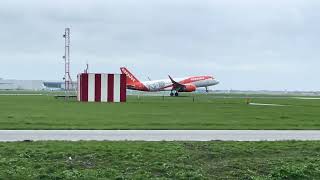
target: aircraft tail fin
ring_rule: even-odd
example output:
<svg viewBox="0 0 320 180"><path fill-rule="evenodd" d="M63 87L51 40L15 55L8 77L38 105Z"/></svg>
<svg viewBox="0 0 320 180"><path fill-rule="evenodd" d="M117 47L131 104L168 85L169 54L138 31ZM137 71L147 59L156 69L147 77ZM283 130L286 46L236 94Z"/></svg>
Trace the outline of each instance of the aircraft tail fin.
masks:
<svg viewBox="0 0 320 180"><path fill-rule="evenodd" d="M137 83L141 83L140 82L126 67L121 67L120 69L122 73L126 75L127 79L126 77L127 81L126 79L127 82L127 85L132 85Z"/></svg>

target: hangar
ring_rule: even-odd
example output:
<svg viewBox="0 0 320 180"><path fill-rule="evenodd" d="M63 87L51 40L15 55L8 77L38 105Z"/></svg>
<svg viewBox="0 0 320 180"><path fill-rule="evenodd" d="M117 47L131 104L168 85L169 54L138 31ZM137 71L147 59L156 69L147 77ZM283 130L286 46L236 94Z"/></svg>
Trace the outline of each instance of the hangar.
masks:
<svg viewBox="0 0 320 180"><path fill-rule="evenodd" d="M42 80L8 80L0 79L0 90L42 90L46 88Z"/></svg>

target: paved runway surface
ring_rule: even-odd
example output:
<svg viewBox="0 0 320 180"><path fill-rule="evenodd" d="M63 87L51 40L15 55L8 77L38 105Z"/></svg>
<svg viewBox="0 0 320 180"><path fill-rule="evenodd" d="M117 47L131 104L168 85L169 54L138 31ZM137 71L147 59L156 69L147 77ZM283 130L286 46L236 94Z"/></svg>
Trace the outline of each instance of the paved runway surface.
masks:
<svg viewBox="0 0 320 180"><path fill-rule="evenodd" d="M113 141L122 141L126 140L135 141L210 141L214 140L229 141L272 141L295 140L320 140L320 131L304 130L0 130L0 141L19 141L30 140L34 141L45 140L64 140L68 141L91 140L104 141L102 140Z"/></svg>

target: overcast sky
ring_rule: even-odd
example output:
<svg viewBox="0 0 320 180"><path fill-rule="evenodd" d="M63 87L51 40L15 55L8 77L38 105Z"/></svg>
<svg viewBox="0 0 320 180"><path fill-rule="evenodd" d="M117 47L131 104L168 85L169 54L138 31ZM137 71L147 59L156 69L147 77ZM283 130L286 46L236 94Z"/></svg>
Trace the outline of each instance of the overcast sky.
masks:
<svg viewBox="0 0 320 180"><path fill-rule="evenodd" d="M64 40L62 36L65 27L71 27L71 71L73 78L84 69L88 60L91 72L119 72L119 66L126 66L141 80L165 78L169 74L175 77L182 77L192 75L214 75L221 83L214 89L271 90L320 90L319 70L320 64L320 0L191 0L100 0L89 0L85 1L77 0L27 0L0 0L0 77L7 79L30 79L61 80L64 72L64 66L62 57L64 53Z"/></svg>

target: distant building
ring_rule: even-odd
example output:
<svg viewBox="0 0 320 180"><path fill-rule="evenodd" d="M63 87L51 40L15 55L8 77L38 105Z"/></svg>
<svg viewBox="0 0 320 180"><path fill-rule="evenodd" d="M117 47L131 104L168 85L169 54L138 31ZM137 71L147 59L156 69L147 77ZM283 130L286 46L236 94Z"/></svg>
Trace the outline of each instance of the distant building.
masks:
<svg viewBox="0 0 320 180"><path fill-rule="evenodd" d="M42 83L44 84L44 85L47 89L54 90L64 90L65 88L65 82L51 81L46 81ZM77 88L77 82L74 82L73 80L71 89L76 90Z"/></svg>
<svg viewBox="0 0 320 180"><path fill-rule="evenodd" d="M39 80L8 80L0 79L0 90L42 90L46 88L43 83L43 81Z"/></svg>

